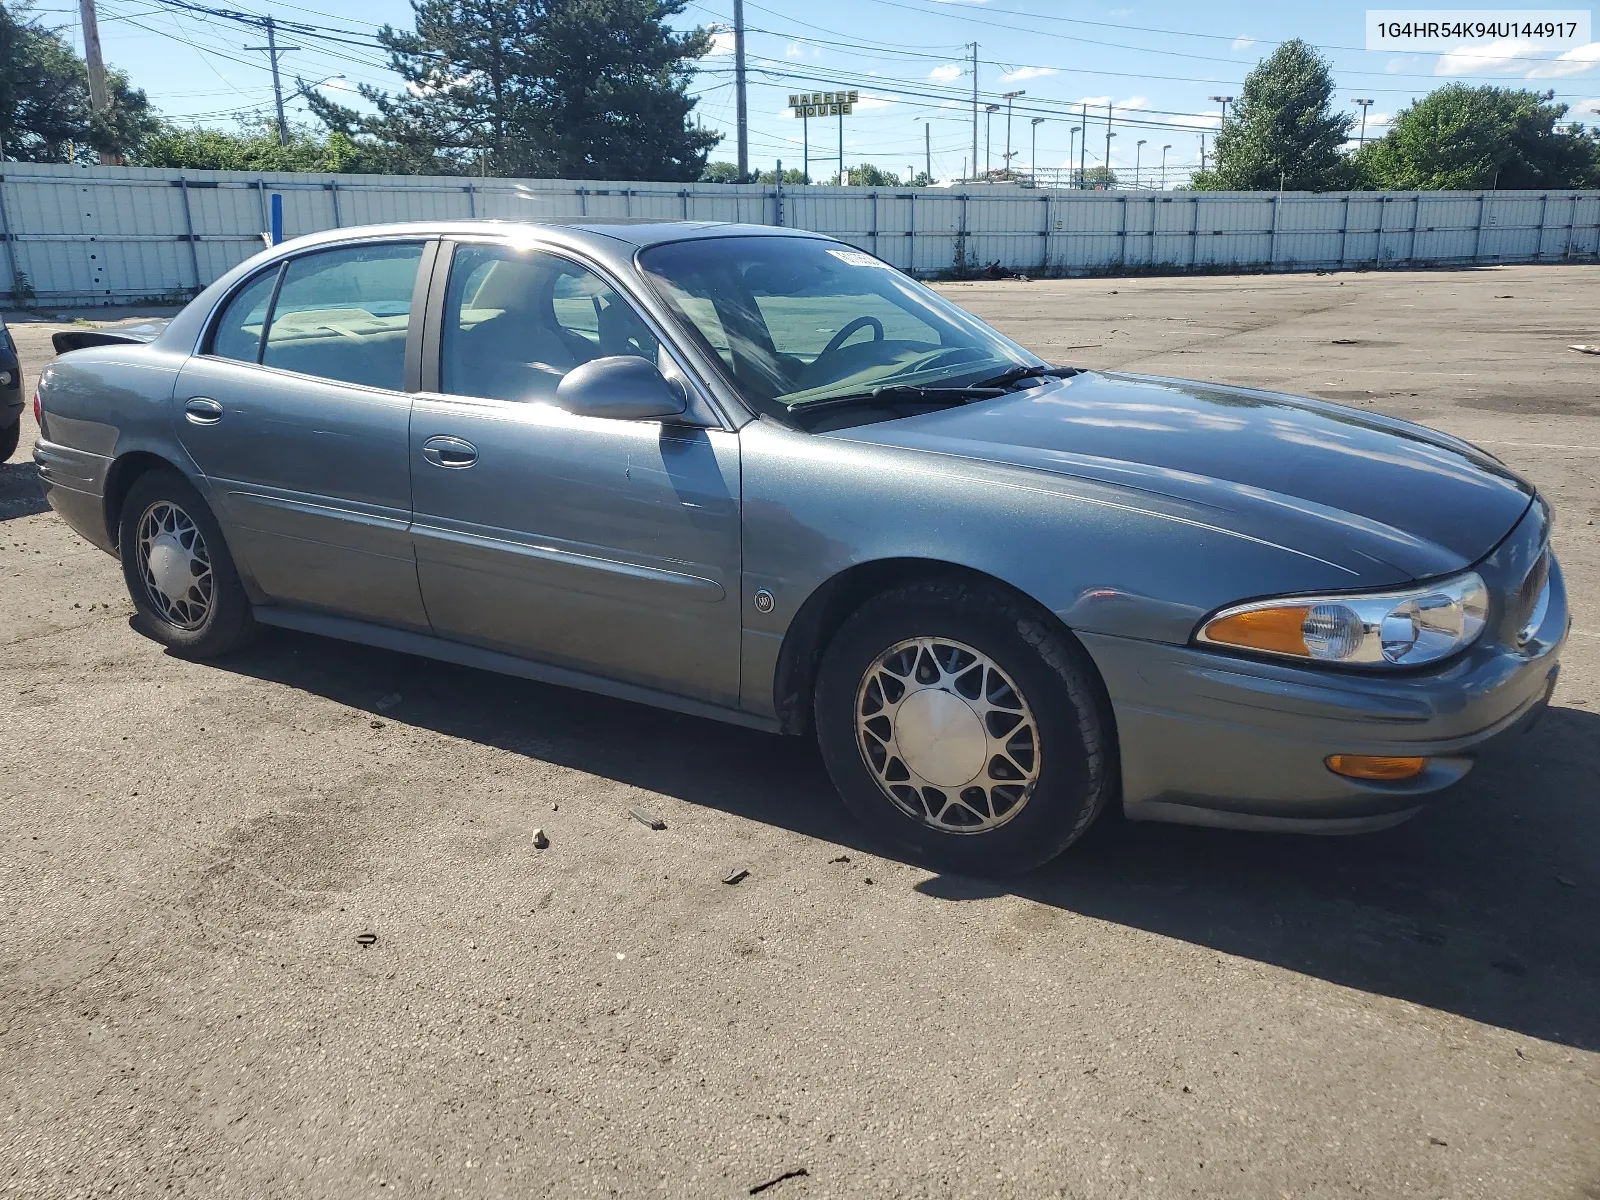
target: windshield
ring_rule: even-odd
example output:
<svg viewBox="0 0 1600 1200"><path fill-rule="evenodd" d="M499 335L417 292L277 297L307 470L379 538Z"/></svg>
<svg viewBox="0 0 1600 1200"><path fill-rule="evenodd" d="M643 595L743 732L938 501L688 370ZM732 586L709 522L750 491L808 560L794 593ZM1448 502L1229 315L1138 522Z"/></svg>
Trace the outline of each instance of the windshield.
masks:
<svg viewBox="0 0 1600 1200"><path fill-rule="evenodd" d="M671 242L647 249L640 257L642 267L686 327L716 356L742 392L760 406L764 400L795 407L883 387L960 385L1040 360L937 294L870 255L832 241L803 237L755 236Z"/></svg>

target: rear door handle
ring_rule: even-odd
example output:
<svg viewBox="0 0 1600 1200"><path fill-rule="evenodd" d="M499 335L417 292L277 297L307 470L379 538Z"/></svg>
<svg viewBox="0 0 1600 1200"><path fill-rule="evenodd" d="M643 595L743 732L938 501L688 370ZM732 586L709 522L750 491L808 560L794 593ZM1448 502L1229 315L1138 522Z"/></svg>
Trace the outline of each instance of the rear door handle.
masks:
<svg viewBox="0 0 1600 1200"><path fill-rule="evenodd" d="M184 406L185 419L191 423L199 425L209 425L217 423L223 416L223 407L216 400L206 397L191 397Z"/></svg>
<svg viewBox="0 0 1600 1200"><path fill-rule="evenodd" d="M477 461L478 451L472 444L462 439L445 435L437 435L427 439L422 446L423 457L433 465L450 469L461 469L470 467Z"/></svg>

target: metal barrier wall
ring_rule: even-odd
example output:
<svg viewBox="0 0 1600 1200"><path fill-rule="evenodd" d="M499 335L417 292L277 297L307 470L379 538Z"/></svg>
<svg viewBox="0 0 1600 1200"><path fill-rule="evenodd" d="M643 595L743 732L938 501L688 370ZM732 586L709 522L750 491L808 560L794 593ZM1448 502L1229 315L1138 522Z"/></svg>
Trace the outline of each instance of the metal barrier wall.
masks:
<svg viewBox="0 0 1600 1200"><path fill-rule="evenodd" d="M1045 274L1325 269L1544 261L1600 261L1600 192L1241 193L1085 192L984 184L966 188L893 189L341 175L269 174L7 163L0 179L0 289L17 302L98 304L187 297L263 246L271 193L282 193L286 236L383 221L480 218L539 220L583 218L684 219L786 225L835 235L920 277L974 271L995 263L1016 271Z"/></svg>

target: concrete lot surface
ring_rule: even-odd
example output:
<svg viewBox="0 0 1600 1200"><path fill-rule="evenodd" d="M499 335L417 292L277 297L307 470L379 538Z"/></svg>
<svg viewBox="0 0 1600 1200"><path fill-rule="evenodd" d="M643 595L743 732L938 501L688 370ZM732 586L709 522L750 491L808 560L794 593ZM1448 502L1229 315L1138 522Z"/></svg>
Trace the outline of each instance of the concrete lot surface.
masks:
<svg viewBox="0 0 1600 1200"><path fill-rule="evenodd" d="M1600 268L1544 267L1444 273L949 284L947 294L1054 360L1281 387L1418 419L1482 443L1550 494L1577 622L1554 708L1508 759L1481 766L1459 794L1400 829L1345 841L1240 835L1107 821L1057 864L1005 888L938 876L883 856L852 827L807 743L284 632L225 664L184 663L133 632L118 566L42 510L26 451L0 473L0 1195L8 1197L690 1196L841 1197L1600 1197L1600 467L1600 360L1566 348L1600 341ZM32 389L54 325L16 324ZM662 815L662 832L627 817L631 805Z"/></svg>

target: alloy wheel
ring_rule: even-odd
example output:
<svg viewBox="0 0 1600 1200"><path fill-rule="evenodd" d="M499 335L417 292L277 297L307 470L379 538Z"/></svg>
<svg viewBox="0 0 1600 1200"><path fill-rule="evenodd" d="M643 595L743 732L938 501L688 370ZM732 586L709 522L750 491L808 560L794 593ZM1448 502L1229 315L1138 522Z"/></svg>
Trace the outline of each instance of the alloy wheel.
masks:
<svg viewBox="0 0 1600 1200"><path fill-rule="evenodd" d="M885 795L907 814L944 833L985 833L1010 821L1025 807L1038 782L1041 760L1037 722L1030 705L1011 677L986 655L972 647L950 639L920 637L899 642L879 654L861 678L856 697L856 727L862 757Z"/></svg>
<svg viewBox="0 0 1600 1200"><path fill-rule="evenodd" d="M170 501L162 500L151 504L140 517L137 529L137 562L148 598L158 614L171 625L184 630L200 629L209 617L213 601L213 575L208 548L195 522L183 509Z"/></svg>

